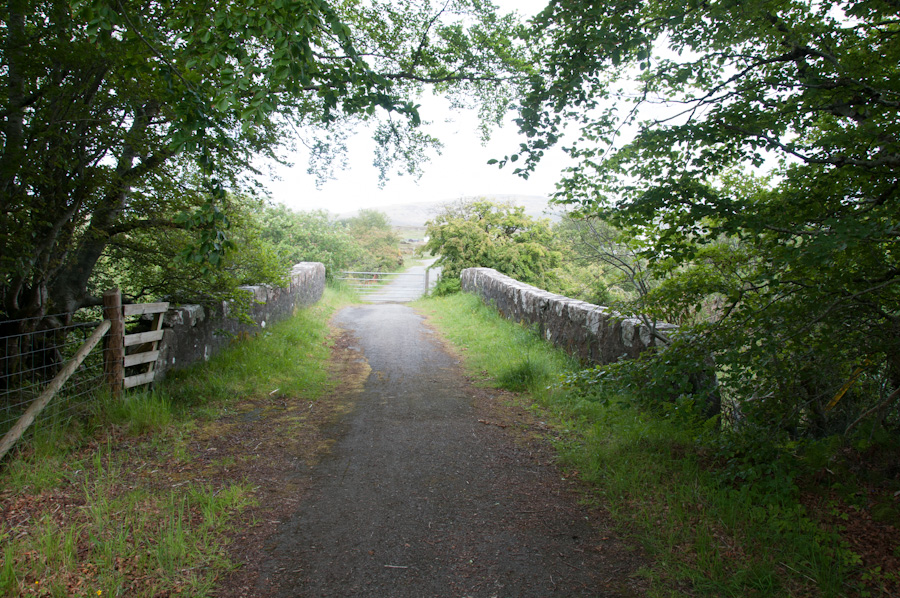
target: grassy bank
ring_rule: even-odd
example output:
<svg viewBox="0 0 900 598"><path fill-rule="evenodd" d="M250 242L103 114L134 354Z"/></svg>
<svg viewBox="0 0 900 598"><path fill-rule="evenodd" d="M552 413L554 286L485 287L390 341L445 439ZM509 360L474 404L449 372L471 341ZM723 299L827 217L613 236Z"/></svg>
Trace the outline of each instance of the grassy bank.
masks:
<svg viewBox="0 0 900 598"><path fill-rule="evenodd" d="M838 496L831 480L797 479L793 470L773 464L770 470L740 485L719 474L723 465L698 438L705 432L636 408L626 395L588 399L555 386L561 377L579 367L571 359L542 342L533 331L506 321L473 296L461 295L423 300L418 305L464 357L468 372L486 384L529 393L523 400L533 403L555 428L553 436L564 465L589 485L584 498L603 507L641 542L654 562L650 575L655 596L891 596L898 581L896 564L900 548L875 534L890 527L872 525L872 518L845 499L866 491L851 476L839 480L846 486Z"/></svg>
<svg viewBox="0 0 900 598"><path fill-rule="evenodd" d="M353 299L330 288L321 302L233 347L203 364L172 375L158 391L129 395L125 402L98 397L86 418L59 420L36 429L32 437L0 466L0 596L117 596L208 595L217 578L234 566L226 551L229 534L238 516L256 501L253 484L225 472L236 469L242 456L216 456L201 441L220 432L216 422L247 401L257 406L277 400L282 407L292 401L313 402L332 386L323 364L329 356L327 320L335 310Z"/></svg>

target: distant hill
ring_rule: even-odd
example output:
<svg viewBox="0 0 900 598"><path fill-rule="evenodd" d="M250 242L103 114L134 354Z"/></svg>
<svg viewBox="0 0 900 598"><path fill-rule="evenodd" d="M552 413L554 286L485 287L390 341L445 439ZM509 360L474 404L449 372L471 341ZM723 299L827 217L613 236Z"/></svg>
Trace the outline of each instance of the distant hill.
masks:
<svg viewBox="0 0 900 598"><path fill-rule="evenodd" d="M385 213L393 226L404 227L422 227L439 212L444 205L463 199L472 199L468 197L463 198L447 199L435 201L383 206L372 206L368 208ZM510 202L518 206L524 207L527 214L533 217L548 217L555 221L560 217L549 214L548 198L544 196L506 195L485 195L477 197L499 202ZM340 214L337 218L348 218L357 214L359 210ZM554 207L553 212L560 212L559 208Z"/></svg>

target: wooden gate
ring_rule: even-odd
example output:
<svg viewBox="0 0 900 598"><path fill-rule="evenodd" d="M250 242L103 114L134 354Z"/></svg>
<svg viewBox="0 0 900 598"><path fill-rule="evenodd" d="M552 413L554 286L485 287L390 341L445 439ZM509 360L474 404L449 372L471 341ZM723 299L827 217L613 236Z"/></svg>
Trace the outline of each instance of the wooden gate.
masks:
<svg viewBox="0 0 900 598"><path fill-rule="evenodd" d="M134 368L144 370L124 377L123 384L126 389L154 382L155 372L155 366L159 353L159 343L163 337L162 325L164 316L169 306L168 302L161 303L125 305L123 309L124 317L146 315L153 315L151 330L142 333L126 334L124 338L124 346L127 351L122 364L126 368Z"/></svg>
<svg viewBox="0 0 900 598"><path fill-rule="evenodd" d="M155 378L155 366L159 353L159 343L163 337L162 325L164 316L169 306L168 302L121 305L121 292L115 289L104 294L104 315L111 323L107 343L105 363L105 370L108 384L115 395L121 390L152 383ZM137 333L125 334L125 318L152 314L150 330Z"/></svg>
<svg viewBox="0 0 900 598"><path fill-rule="evenodd" d="M423 272L377 272L343 271L338 279L356 290L365 302L408 302L419 298L428 291L429 279L429 273L427 269Z"/></svg>

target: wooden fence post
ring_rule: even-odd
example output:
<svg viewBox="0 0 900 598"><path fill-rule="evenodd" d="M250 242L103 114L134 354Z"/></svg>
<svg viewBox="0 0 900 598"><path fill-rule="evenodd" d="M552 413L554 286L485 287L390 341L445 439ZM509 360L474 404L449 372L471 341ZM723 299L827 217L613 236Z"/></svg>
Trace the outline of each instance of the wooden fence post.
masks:
<svg viewBox="0 0 900 598"><path fill-rule="evenodd" d="M125 354L124 339L124 319L122 310L121 293L119 289L113 289L105 292L103 296L104 312L104 318L110 321L111 325L106 339L104 357L104 368L107 384L113 397L119 397L122 391L124 380L124 358Z"/></svg>

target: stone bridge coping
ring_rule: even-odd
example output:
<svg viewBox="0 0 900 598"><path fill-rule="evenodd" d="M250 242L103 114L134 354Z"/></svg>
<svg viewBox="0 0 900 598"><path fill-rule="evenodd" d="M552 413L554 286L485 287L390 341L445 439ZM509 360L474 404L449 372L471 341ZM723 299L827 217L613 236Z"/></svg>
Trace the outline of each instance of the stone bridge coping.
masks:
<svg viewBox="0 0 900 598"><path fill-rule="evenodd" d="M167 370L178 369L195 362L205 360L228 345L233 338L256 333L268 326L293 314L296 309L313 304L321 298L325 285L325 265L318 262L301 262L292 267L288 276L288 285L283 288L266 285L252 285L239 287L253 296L248 315L254 324L239 321L231 317L231 304L227 300L213 306L206 306L189 304L171 307L165 315L163 324L165 332L155 368L162 378Z"/></svg>
<svg viewBox="0 0 900 598"><path fill-rule="evenodd" d="M598 363L610 363L625 357L637 357L642 351L659 344L650 329L640 318L623 315L608 308L553 293L516 280L489 268L468 268L461 273L462 290L479 295L484 301L492 304L506 317L515 321L538 325L545 338L586 360ZM678 327L660 322L656 327L658 331L672 332Z"/></svg>

